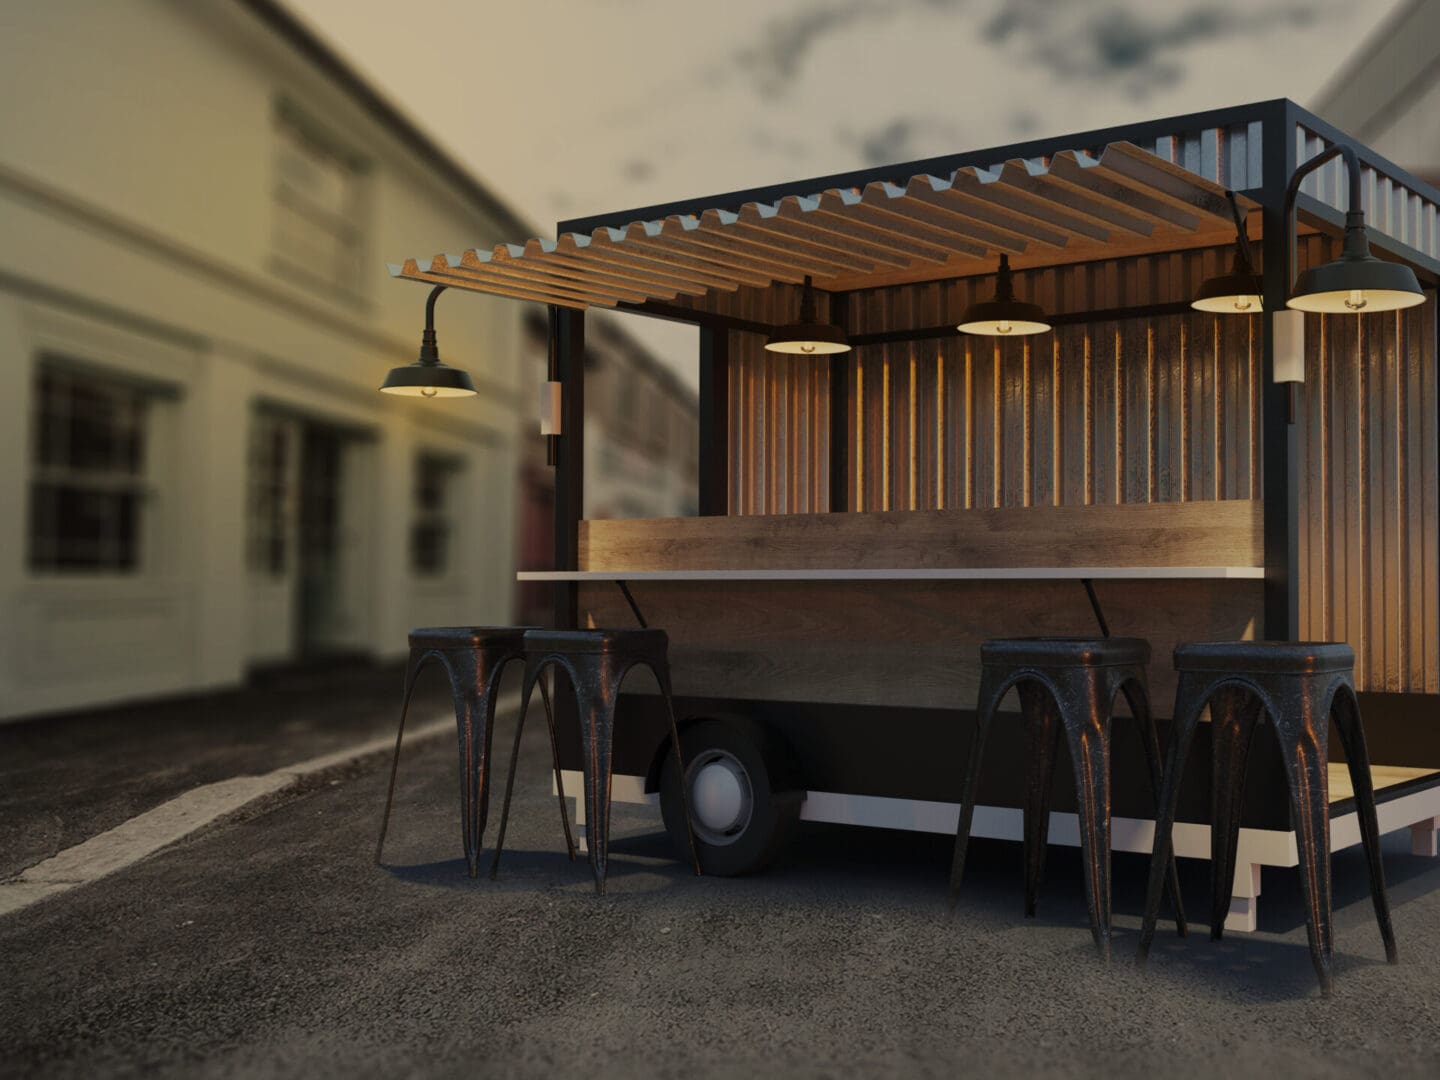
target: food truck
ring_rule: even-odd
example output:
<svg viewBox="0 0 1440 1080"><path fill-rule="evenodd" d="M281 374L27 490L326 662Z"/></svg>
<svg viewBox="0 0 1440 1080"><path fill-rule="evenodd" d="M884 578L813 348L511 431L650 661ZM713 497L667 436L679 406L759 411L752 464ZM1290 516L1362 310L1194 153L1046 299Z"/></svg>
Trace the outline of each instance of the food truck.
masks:
<svg viewBox="0 0 1440 1080"><path fill-rule="evenodd" d="M397 277L548 304L552 329L545 415L557 479L554 566L519 575L554 585L556 626L651 626L666 630L701 857L709 873L744 873L764 866L798 819L953 834L973 726L981 641L1002 636L1113 634L1150 640L1150 696L1164 739L1176 685L1169 654L1179 641L1258 638L1351 643L1384 832L1409 828L1414 851L1433 854L1440 806L1440 545L1435 291L1440 275L1440 193L1285 99L559 222L556 237L406 261ZM585 519L585 314L592 308L690 323L699 329L699 516L664 520ZM1413 269L1428 303L1372 314L1359 295L1335 312L1289 314L1293 277L1340 256L1348 210L1361 209L1372 255ZM1262 866L1296 866L1296 846L1273 735L1255 739L1228 928L1254 929ZM614 799L659 804L672 830L681 829L663 703L639 676L628 683L616 729ZM1020 840L1024 788L1021 724L993 726L972 834ZM1126 737L1122 711L1113 745L1112 847L1149 853L1155 813L1139 738ZM1174 848L1181 857L1209 858L1209 752L1203 723L1185 778ZM1359 842L1343 765L1331 763L1333 847ZM557 716L566 791L580 790L578 726L560 694ZM1052 842L1079 843L1067 770L1058 770ZM1015 304L1043 330L993 319L987 333L961 332L962 322L995 315L995 302ZM1226 279L1256 283L1228 300Z"/></svg>

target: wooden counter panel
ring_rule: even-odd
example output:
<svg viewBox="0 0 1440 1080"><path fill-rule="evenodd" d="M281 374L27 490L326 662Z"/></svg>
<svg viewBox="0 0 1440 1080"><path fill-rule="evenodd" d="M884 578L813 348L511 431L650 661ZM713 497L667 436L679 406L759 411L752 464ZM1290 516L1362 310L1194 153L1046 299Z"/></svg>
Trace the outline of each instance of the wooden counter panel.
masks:
<svg viewBox="0 0 1440 1080"><path fill-rule="evenodd" d="M578 568L582 570L785 569L862 569L1046 566L1257 566L1263 564L1261 502L1248 500L1200 502L1041 507L988 510L821 514L581 521Z"/></svg>
<svg viewBox="0 0 1440 1080"><path fill-rule="evenodd" d="M674 686L681 695L918 707L973 708L978 686L978 648L985 638L1008 636L1098 634L1085 592L1078 582L696 583L632 583L631 590L650 625L669 632ZM1169 654L1180 640L1254 638L1262 608L1262 583L1253 581L1226 582L1104 582L1096 588L1113 633L1148 637L1154 650L1150 676L1156 713L1169 716L1176 684ZM579 585L581 625L628 627L636 622L618 588L606 582ZM648 689L642 678L634 688Z"/></svg>

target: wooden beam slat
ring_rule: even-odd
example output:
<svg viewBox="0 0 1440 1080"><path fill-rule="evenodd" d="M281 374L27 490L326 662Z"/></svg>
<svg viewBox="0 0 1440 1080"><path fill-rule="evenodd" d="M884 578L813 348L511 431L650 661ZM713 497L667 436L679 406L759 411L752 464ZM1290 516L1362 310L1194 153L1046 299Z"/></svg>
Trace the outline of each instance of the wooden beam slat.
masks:
<svg viewBox="0 0 1440 1080"><path fill-rule="evenodd" d="M420 269L416 260L406 260L399 275L403 279L434 284L440 284L465 290L510 298L540 302L576 310L583 310L591 305L586 300L555 294L538 289L515 288L498 282L487 282L472 278L436 273ZM594 303L606 306L616 306L612 303L598 300Z"/></svg>
<svg viewBox="0 0 1440 1080"><path fill-rule="evenodd" d="M993 183L1027 195L1044 204L1061 207L1080 218L1097 222L1111 230L1118 230L1142 237L1150 237L1154 231L1153 224L1136 214L1112 206L1103 200L1060 184L1046 173L1032 174L1025 163L1016 161L1004 163Z"/></svg>
<svg viewBox="0 0 1440 1080"><path fill-rule="evenodd" d="M996 227L950 209L909 197L903 190L890 185L877 183L867 186L859 203L852 206L851 211L859 220L868 221L889 229L908 231L912 235L947 249L952 256L971 246L979 246L981 256L996 251L1019 253L1027 249L1027 238L1012 230Z"/></svg>
<svg viewBox="0 0 1440 1080"><path fill-rule="evenodd" d="M905 266L911 261L872 246L842 241L830 234L817 231L778 216L763 217L758 208L752 205L741 209L739 218L732 223L721 227L828 266L834 270L872 270L876 265Z"/></svg>

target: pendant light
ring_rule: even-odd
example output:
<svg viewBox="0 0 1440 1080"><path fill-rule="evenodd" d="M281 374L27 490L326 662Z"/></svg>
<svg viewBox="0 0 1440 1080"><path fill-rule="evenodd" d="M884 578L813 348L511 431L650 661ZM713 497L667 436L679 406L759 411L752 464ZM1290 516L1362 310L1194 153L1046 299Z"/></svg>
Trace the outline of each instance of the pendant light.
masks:
<svg viewBox="0 0 1440 1080"><path fill-rule="evenodd" d="M1236 241L1234 259L1230 272L1210 278L1203 282L1191 306L1197 310L1221 314L1247 315L1262 312L1262 279L1254 272L1247 231L1234 192L1226 191L1236 226Z"/></svg>
<svg viewBox="0 0 1440 1080"><path fill-rule="evenodd" d="M957 329L965 333L988 336L1021 336L1048 332L1051 328L1040 305L1017 300L1014 295L1012 276L1007 254L1001 253L994 300L973 303L964 311Z"/></svg>
<svg viewBox="0 0 1440 1080"><path fill-rule="evenodd" d="M800 314L797 322L773 329L764 347L767 351L796 355L821 355L849 352L851 347L844 330L837 326L819 322L816 314L814 294L811 276L805 275Z"/></svg>
<svg viewBox="0 0 1440 1080"><path fill-rule="evenodd" d="M1338 154L1344 157L1349 176L1349 201L1342 254L1337 260L1305 270L1295 283L1286 305L1292 309L1323 314L1370 313L1402 309L1422 304L1425 298L1414 272L1404 264L1378 259L1371 254L1361 201L1361 175L1358 157L1350 147L1337 144L1303 164L1291 178L1285 202L1285 221L1294 265L1294 204L1302 177Z"/></svg>
<svg viewBox="0 0 1440 1080"><path fill-rule="evenodd" d="M447 366L440 361L434 326L434 306L439 294L447 287L440 284L432 290L426 302L426 321L418 359L413 363L392 368L379 389L386 394L429 398L474 396L477 392L469 374L462 369Z"/></svg>

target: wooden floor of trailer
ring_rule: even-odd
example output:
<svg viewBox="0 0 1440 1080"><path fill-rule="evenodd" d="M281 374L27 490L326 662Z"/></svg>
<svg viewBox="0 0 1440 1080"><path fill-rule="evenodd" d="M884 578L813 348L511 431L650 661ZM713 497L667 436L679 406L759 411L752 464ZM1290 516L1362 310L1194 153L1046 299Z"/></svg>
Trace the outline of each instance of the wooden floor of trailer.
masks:
<svg viewBox="0 0 1440 1080"><path fill-rule="evenodd" d="M1373 766L1371 770L1381 834L1409 829L1412 855L1437 856L1437 829L1440 825L1440 770L1394 766ZM802 805L801 820L947 834L954 834L958 821L958 804L810 791ZM1298 863L1294 831L1241 828L1231 906L1225 923L1227 931L1247 932L1256 930L1262 866L1294 868ZM1358 820L1353 808L1353 792L1346 764L1329 764L1332 853L1360 843ZM1023 836L1022 812L1017 808L976 806L971 835L1019 842ZM1153 846L1154 821L1117 817L1112 820L1112 850L1149 854ZM1179 857L1210 859L1210 826L1179 822L1173 833L1174 848ZM612 801L658 806L658 795L645 792L643 776L615 775L612 784ZM1077 815L1056 812L1051 817L1050 842L1079 847ZM579 771L562 771L566 793L572 797L583 788ZM572 803L582 851L586 835L583 801L576 799Z"/></svg>

